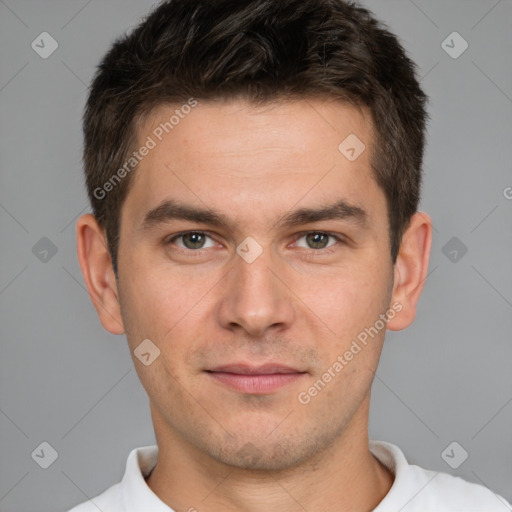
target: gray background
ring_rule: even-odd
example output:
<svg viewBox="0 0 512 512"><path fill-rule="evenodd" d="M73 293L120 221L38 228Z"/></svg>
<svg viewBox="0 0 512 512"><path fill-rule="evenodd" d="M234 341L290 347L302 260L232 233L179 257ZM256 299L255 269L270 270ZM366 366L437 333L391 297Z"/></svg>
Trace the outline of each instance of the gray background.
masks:
<svg viewBox="0 0 512 512"><path fill-rule="evenodd" d="M76 256L74 224L79 214L89 211L81 174L81 118L87 87L97 63L115 37L136 24L152 4L151 0L32 0L0 0L0 133L1 147L0 228L2 234L0 276L0 511L62 511L97 494L121 479L128 453L133 447L155 443L146 395L138 381L124 336L115 337L102 329L85 289ZM511 138L512 104L512 1L369 0L364 2L399 35L418 66L423 85L430 98L430 121L422 209L431 215L435 227L430 269L415 324L401 333L389 332L374 387L369 436L398 444L412 463L480 482L512 501L512 258L512 151ZM30 46L42 31L48 31L60 46L51 56L43 60ZM440 454L455 440L470 454L457 470L449 467ZM58 452L58 459L45 471L30 455L45 440ZM470 44L467 50L455 60L440 45L455 30ZM43 237L50 239L57 252L42 252L51 246ZM457 51L460 42L449 43ZM463 453L456 447L455 459Z"/></svg>

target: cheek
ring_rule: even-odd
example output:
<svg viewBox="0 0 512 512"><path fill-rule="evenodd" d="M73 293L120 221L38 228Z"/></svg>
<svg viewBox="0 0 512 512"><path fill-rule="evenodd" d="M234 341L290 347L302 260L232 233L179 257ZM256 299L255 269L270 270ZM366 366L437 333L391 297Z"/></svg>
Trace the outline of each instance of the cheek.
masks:
<svg viewBox="0 0 512 512"><path fill-rule="evenodd" d="M214 284L220 278L211 275L202 277L189 275L169 268L159 268L153 265L133 265L133 269L124 280L120 290L123 317L129 343L132 350L144 339L148 338L156 344L165 358L173 361L181 358L186 350L192 348L197 337L193 334L196 330L204 328L205 307L207 306L209 294L215 291Z"/></svg>
<svg viewBox="0 0 512 512"><path fill-rule="evenodd" d="M167 263L159 258L157 262L155 256L145 252L135 253L128 263L125 282L125 289L133 312L140 317L149 319L153 322L159 318L179 315L180 311L192 298L196 292L197 284L189 283L185 277L175 270Z"/></svg>
<svg viewBox="0 0 512 512"><path fill-rule="evenodd" d="M314 280L308 282L308 286L297 284L304 290L297 295L304 298L304 303L338 335L351 332L355 328L364 328L369 320L373 322L386 310L390 294L389 281L391 277L390 271L370 265L354 266L350 268L337 269L322 276L317 275Z"/></svg>
<svg viewBox="0 0 512 512"><path fill-rule="evenodd" d="M321 298L316 297L316 293L310 291L310 295L305 302L322 321L319 328L326 333L323 342L318 342L317 348L321 352L325 367L320 370L325 371L335 363L341 355L343 368L335 380L332 390L348 387L355 389L365 389L372 378L372 372L377 366L386 330L386 324L381 321L379 316L387 310L389 301L389 286L387 279L383 279L384 273L376 274L368 272L341 276L322 283L322 288L315 288L316 291L321 290Z"/></svg>

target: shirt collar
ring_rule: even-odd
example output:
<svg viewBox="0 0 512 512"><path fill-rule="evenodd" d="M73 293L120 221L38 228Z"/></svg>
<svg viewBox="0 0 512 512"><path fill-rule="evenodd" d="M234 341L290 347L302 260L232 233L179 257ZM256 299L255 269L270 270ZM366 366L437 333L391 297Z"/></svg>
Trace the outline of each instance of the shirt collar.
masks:
<svg viewBox="0 0 512 512"><path fill-rule="evenodd" d="M423 487L424 483L419 477L418 473L414 470L418 466L411 466L407 461L406 457L398 446L384 441L369 441L369 448L372 454L385 466L390 470L394 477L393 483L387 494L372 512L384 512L402 510L415 496ZM426 470L422 470L420 476L424 477L429 476L433 477L438 473Z"/></svg>
<svg viewBox="0 0 512 512"><path fill-rule="evenodd" d="M126 470L121 483L121 497L123 504L123 510L127 512L140 512L144 510L149 510L152 512L172 512L174 511L157 497L146 483L145 479L156 465L158 454L158 449L157 445L151 445L133 449L130 453L127 460Z"/></svg>

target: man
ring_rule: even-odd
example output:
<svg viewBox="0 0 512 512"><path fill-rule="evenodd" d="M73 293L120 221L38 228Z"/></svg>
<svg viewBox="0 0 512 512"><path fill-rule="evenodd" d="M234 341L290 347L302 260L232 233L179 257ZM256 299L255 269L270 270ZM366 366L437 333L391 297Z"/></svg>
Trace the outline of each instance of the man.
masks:
<svg viewBox="0 0 512 512"><path fill-rule="evenodd" d="M506 501L484 487L408 464L398 446L367 439L370 391L387 329L402 330L411 324L427 273L432 229L430 217L418 211L425 126L425 97L415 77L414 66L396 39L364 9L338 0L172 0L162 3L139 27L113 45L94 78L84 118L86 183L94 213L82 216L77 223L78 255L84 279L103 326L113 334L126 334L140 380L148 394L158 447L143 447L130 452L123 481L73 511L327 511L509 511Z"/></svg>

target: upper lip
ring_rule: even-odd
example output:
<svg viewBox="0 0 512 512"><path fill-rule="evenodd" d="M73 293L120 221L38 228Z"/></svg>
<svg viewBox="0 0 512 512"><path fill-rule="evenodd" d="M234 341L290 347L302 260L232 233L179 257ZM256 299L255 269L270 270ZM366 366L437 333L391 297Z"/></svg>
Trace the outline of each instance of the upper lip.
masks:
<svg viewBox="0 0 512 512"><path fill-rule="evenodd" d="M219 372L246 375L282 374L293 373L306 373L302 371L289 366L276 363L268 363L261 365L237 364L222 365L206 370L210 372Z"/></svg>

